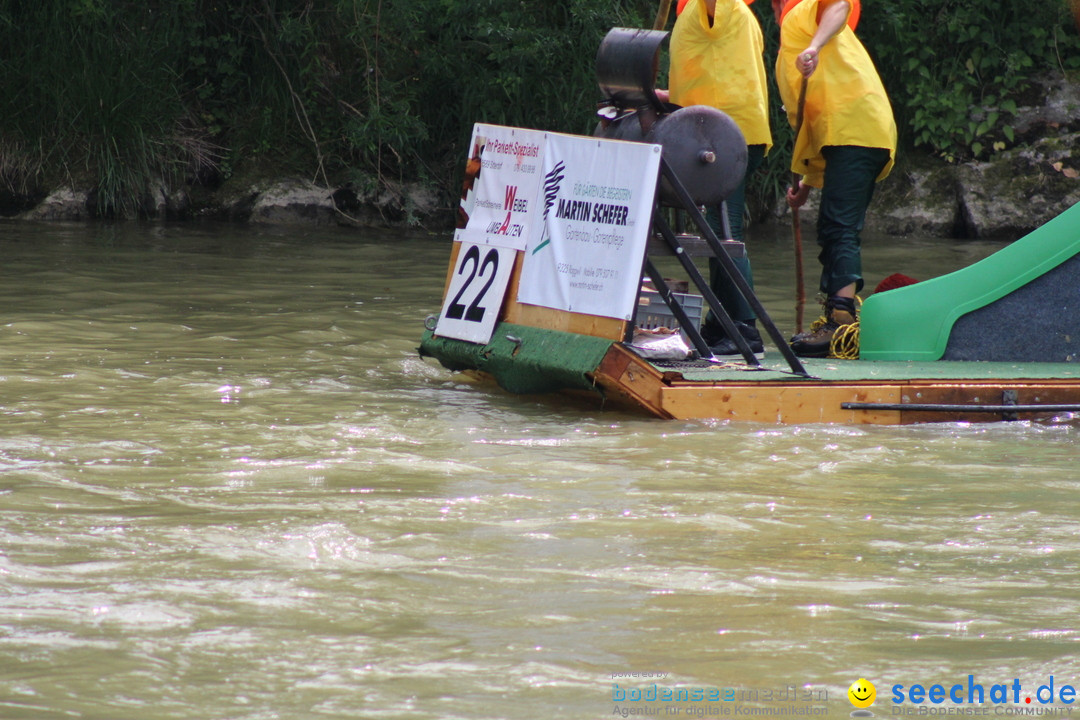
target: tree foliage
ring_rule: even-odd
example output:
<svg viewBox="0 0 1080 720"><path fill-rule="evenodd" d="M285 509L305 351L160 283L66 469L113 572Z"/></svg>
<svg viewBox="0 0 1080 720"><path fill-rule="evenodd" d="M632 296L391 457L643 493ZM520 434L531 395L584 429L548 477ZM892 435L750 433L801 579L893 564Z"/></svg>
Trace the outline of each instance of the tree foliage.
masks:
<svg viewBox="0 0 1080 720"><path fill-rule="evenodd" d="M65 180L95 188L100 213L136 214L153 188L216 184L231 176L252 173L302 173L319 180L376 189L411 180L424 180L453 192L471 125L478 121L570 132L589 133L598 96L593 64L598 44L611 26L650 27L658 4L639 0L532 2L517 0L416 0L406 3L363 0L0 0L0 90L0 185L25 193ZM874 55L891 94L906 142L954 159L983 155L1015 140L1008 123L1032 77L1050 72L1078 72L1080 41L1062 3L1010 0L991 4L944 0L896 0L866 5L859 32ZM767 203L786 175L778 152L755 187ZM766 1L754 4L773 49L776 30ZM777 106L773 113L779 148L785 148L786 124Z"/></svg>
<svg viewBox="0 0 1080 720"><path fill-rule="evenodd" d="M303 172L321 180L375 186L416 178L450 185L472 122L482 121L578 132L586 130L597 98L591 63L603 34L614 25L640 26L656 8L636 1L544 3L500 0L413 0L405 4L370 0L39 0L35 3L0 3L0 81L6 100L0 111L0 179L22 188L66 178L96 186L100 211L131 213L154 183L213 182L257 166L271 172Z"/></svg>
<svg viewBox="0 0 1080 720"><path fill-rule="evenodd" d="M1080 35L1072 22L1065 0L1050 1L1008 0L992 3L973 3L962 0L907 0L876 5L864 15L859 31L872 50L892 98L906 144L927 149L951 161L986 157L1017 142L1011 120L1029 97L1033 81L1055 75L1080 75Z"/></svg>

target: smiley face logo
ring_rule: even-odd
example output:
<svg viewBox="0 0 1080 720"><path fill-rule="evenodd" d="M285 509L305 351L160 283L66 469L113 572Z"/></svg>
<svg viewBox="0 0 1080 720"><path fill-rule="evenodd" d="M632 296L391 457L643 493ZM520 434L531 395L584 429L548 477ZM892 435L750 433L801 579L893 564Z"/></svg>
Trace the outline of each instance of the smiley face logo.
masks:
<svg viewBox="0 0 1080 720"><path fill-rule="evenodd" d="M848 692L848 697L851 703L857 708L866 708L872 705L876 698L876 690L875 686L864 678L860 678L849 687Z"/></svg>

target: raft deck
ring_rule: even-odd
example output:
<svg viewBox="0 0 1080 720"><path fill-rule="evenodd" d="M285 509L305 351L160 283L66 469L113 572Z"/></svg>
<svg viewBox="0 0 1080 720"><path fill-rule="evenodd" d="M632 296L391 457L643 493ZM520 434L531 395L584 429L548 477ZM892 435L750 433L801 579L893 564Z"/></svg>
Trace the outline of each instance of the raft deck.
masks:
<svg viewBox="0 0 1080 720"><path fill-rule="evenodd" d="M475 193L466 225L455 234L441 312L430 321L419 351L451 369L489 376L510 393L585 392L605 403L623 404L660 418L741 420L771 423L895 424L1040 418L1080 412L1080 211L1080 204L999 253L956 273L868 297L860 316L860 360L800 360L734 263L732 251L707 223L699 207L707 202L693 196L665 155L679 156L685 148L573 136L477 124L472 137L477 161L482 145L495 155L518 147L516 162L496 161L466 184L463 200ZM649 243L661 238L726 334L740 344L745 363L649 361L630 348L641 302L642 281L647 278L696 352L706 358L712 353L699 331L700 316L691 317L650 258ZM680 207L705 243L708 253L751 307L772 343L769 360L761 366L692 258L686 234L676 234L661 208ZM690 158L721 158L729 144L707 134L691 143ZM627 204L594 203L600 191Z"/></svg>
<svg viewBox="0 0 1080 720"><path fill-rule="evenodd" d="M734 363L648 361L618 343L613 345L592 376L599 387L657 416L675 419L709 418L790 424L799 423L902 424L933 422L980 422L1051 417L1080 409L1080 367L1076 364L960 362L873 362L853 360L808 359L803 363L811 378L794 375L780 358L763 361L759 369Z"/></svg>
<svg viewBox="0 0 1080 720"><path fill-rule="evenodd" d="M425 334L419 352L439 359L446 367L492 378L503 388L514 393L572 392L591 396L599 403L617 405L664 419L714 419L774 423L906 424L932 422L976 422L1044 418L1080 411L1080 364L926 361L804 360L809 378L793 373L779 354L773 352L757 367L735 362L647 360L622 343L583 335L501 322L490 342L484 346Z"/></svg>

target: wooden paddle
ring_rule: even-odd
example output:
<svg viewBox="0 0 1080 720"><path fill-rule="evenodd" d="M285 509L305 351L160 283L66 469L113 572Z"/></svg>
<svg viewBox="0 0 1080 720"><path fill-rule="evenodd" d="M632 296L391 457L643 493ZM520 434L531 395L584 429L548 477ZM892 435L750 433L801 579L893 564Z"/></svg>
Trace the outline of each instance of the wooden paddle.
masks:
<svg viewBox="0 0 1080 720"><path fill-rule="evenodd" d="M801 333L803 329L803 320L805 301L805 294L801 228L798 207L792 207L792 216L795 258L796 288L796 313L795 330L796 334ZM800 135L803 123L807 88L807 78L803 76L801 85L797 108L795 132L793 144L793 151ZM797 193L801 177L799 173L793 171L793 188Z"/></svg>

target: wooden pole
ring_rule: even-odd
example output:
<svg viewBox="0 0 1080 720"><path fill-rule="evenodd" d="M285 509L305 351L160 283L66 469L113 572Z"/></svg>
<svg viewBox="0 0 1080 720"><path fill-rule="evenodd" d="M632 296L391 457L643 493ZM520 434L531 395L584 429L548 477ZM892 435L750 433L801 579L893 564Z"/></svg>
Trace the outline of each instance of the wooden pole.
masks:
<svg viewBox="0 0 1080 720"><path fill-rule="evenodd" d="M653 30L662 30L666 27L668 18L670 13L670 9L675 0L660 0L658 11L654 23Z"/></svg>
<svg viewBox="0 0 1080 720"><path fill-rule="evenodd" d="M805 303L805 293L802 244L801 227L798 208L792 207L792 214L796 281L795 330L796 334L803 332L803 319ZM803 124L807 86L807 80L805 76L802 80L798 102L793 150L798 141ZM799 173L793 171L793 188L797 193L801 177Z"/></svg>

